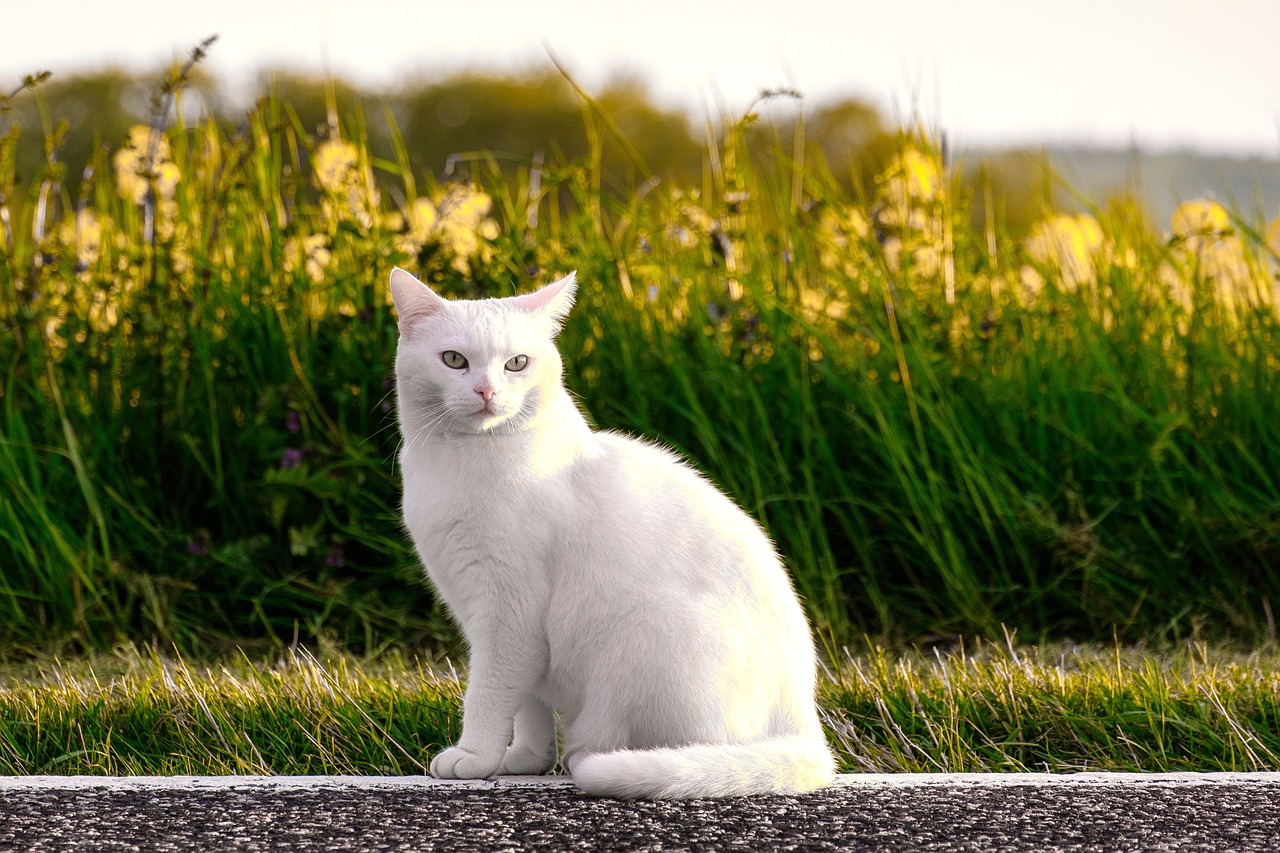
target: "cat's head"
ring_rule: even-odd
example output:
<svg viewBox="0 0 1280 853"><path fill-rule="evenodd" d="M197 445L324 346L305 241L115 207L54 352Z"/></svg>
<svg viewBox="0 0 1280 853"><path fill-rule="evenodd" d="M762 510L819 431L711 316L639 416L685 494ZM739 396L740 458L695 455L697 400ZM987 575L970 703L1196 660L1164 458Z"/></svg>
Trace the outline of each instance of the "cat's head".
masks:
<svg viewBox="0 0 1280 853"><path fill-rule="evenodd" d="M396 269L391 273L390 286L399 321L400 337L396 359L397 390L401 427L407 442L436 433L473 434L515 431L526 425L561 384L562 362L553 339L571 307L577 284L573 273L534 292L516 297L463 301L445 300L404 270Z"/></svg>

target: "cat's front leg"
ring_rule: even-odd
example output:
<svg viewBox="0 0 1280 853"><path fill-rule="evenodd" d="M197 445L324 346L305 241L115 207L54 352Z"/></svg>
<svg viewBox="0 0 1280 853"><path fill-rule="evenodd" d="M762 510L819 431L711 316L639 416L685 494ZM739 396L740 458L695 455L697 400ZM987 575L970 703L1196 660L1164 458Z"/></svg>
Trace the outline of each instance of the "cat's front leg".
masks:
<svg viewBox="0 0 1280 853"><path fill-rule="evenodd" d="M526 702L533 699L533 688L545 671L547 658L545 642L522 636L517 637L504 626L484 632L485 636L472 640L468 684L463 702L463 732L457 744L438 753L430 763L430 773L438 778L467 779L489 778L497 774L512 740L516 714Z"/></svg>
<svg viewBox="0 0 1280 853"><path fill-rule="evenodd" d="M513 740L505 753L498 775L541 775L550 771L554 766L556 759L556 741L555 720L553 712L538 696L530 696L516 714Z"/></svg>

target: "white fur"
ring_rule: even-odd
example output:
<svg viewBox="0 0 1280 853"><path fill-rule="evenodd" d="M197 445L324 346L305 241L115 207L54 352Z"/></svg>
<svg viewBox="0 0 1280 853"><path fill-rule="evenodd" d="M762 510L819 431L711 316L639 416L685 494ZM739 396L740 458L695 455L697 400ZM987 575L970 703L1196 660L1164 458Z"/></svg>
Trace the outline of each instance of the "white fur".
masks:
<svg viewBox="0 0 1280 853"><path fill-rule="evenodd" d="M564 763L584 791L615 797L674 798L800 792L826 785L834 770L814 705L815 658L808 625L783 567L762 529L718 490L669 451L618 434L592 431L564 388L553 336L573 304L573 274L526 296L480 301L444 301L403 270L394 271L390 282L401 326L397 371L405 522L434 586L459 623L471 650L461 739L431 761L432 774L446 779L545 773L556 764L556 712L563 730ZM449 349L466 357L466 369L449 368L441 356ZM523 371L505 369L516 354L529 357Z"/></svg>

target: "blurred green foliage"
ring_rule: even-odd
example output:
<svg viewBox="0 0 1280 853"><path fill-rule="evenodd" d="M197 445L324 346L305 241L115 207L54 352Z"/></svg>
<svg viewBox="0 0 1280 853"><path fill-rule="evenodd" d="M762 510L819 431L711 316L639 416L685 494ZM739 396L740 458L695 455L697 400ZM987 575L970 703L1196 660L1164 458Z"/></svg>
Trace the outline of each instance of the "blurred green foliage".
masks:
<svg viewBox="0 0 1280 853"><path fill-rule="evenodd" d="M1275 286L1275 238L1214 202L1186 205L1162 236L1136 205L1120 201L1086 216L1045 216L975 189L926 134L887 132L870 110L852 103L798 113L787 92L762 96L761 110L720 122L703 138L623 81L594 97L549 74L522 80L462 76L412 95L369 95L283 75L242 118L229 119L195 68L170 117L149 91L117 79L108 92L132 124L109 131L67 123L53 82L17 96L0 139L0 641L102 647L126 638L184 647L325 637L355 648L450 638L399 525L390 371L397 336L384 282L391 265L405 266L452 297L506 295L575 268L582 283L578 306L561 337L569 385L600 426L638 433L680 448L764 524L779 545L820 633L834 644L865 633L899 639L997 633L1003 623L1030 637L1275 637L1271 602L1280 600L1280 317Z"/></svg>
<svg viewBox="0 0 1280 853"><path fill-rule="evenodd" d="M495 158L510 171L536 163L566 163L594 158L606 164L602 181L606 190L625 195L655 176L679 186L699 186L708 180L707 145L718 143L683 110L657 105L642 80L619 76L584 100L567 78L552 68L506 75L462 72L437 80L410 81L387 91L362 91L344 82L282 71L260 74L259 92L273 92L288 107L284 118L301 134L323 139L334 119L334 104L345 114L359 115L365 142L374 158L393 159L398 137L414 169L443 176L482 156ZM6 123L25 129L15 152L19 182L30 181L46 163L42 137L62 122L76 129L58 148L57 157L70 176L81 175L97 151L125 137L130 127L153 121L156 82L166 74L136 76L110 70L64 78L55 75L33 95L16 99ZM855 99L814 106L788 100L770 114L773 119L749 134L748 141L761 159L767 159L779 138L791 143L802 105L809 148L827 163L838 181L866 193L896 147L895 134L872 107ZM227 132L234 132L246 119L217 81L197 67L191 73L182 104L189 123L212 117Z"/></svg>

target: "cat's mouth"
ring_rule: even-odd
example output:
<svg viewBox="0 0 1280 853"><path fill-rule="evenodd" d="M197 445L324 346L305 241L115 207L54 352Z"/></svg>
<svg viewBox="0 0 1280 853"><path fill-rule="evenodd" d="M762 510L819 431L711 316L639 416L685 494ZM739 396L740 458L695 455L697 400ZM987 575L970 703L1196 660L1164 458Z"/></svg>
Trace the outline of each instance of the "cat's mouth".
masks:
<svg viewBox="0 0 1280 853"><path fill-rule="evenodd" d="M508 421L513 413L508 407L490 402L469 413L469 417L479 430L485 431Z"/></svg>
<svg viewBox="0 0 1280 853"><path fill-rule="evenodd" d="M464 402L460 400L453 410L455 420L461 431L479 434L514 425L520 421L529 401L496 398L482 402L477 399Z"/></svg>

